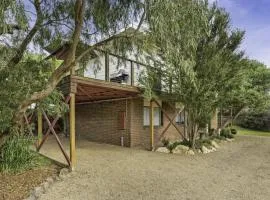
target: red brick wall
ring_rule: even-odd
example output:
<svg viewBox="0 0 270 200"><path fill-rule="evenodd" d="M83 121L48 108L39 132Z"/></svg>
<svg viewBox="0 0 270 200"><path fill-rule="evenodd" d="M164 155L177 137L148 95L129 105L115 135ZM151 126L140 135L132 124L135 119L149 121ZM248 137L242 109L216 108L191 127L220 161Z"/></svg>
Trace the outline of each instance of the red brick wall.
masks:
<svg viewBox="0 0 270 200"><path fill-rule="evenodd" d="M125 146L129 146L133 147L140 146L149 149L150 147L150 134L149 127L143 125L143 109L144 103L143 98L133 99L134 100L108 102L92 104L80 105L76 105L76 133L78 138L85 139L96 142L112 144L117 145L121 145L121 136L124 136L124 142ZM155 127L155 131L154 135L155 139L155 144L159 145L161 144L158 138L169 122L169 121L163 113L163 126ZM172 125L167 131L164 137L170 140L178 140L181 138L179 134ZM126 112L126 130L119 130L119 119L118 112ZM175 115L175 111L170 108L167 104L163 102L162 105L171 118ZM183 126L178 125L179 129L184 133Z"/></svg>
<svg viewBox="0 0 270 200"><path fill-rule="evenodd" d="M143 99L136 99L131 101L130 106L131 117L130 122L131 122L130 127L130 134L131 144L130 142L131 147L140 146L141 146L148 149L150 148L150 132L149 127L145 126L143 126L143 109L144 103ZM155 143L156 145L160 145L162 143L158 140L160 135L165 128L169 123L169 121L163 113L163 126L157 127L154 128L154 135ZM165 134L164 137L170 140L177 140L181 139L180 135L179 134L175 128L171 125L170 127ZM168 114L172 119L173 115L174 117L175 111L170 108L167 104L163 102L162 104L163 108ZM182 125L177 125L182 132L184 135L184 129Z"/></svg>
<svg viewBox="0 0 270 200"><path fill-rule="evenodd" d="M129 129L128 124L129 126L128 117L126 119L126 130L119 130L119 112L126 112L126 101L116 101L114 102L109 102L90 104L80 105L76 105L76 134L79 139L87 139L96 142L112 144L117 145L121 145L121 136L124 136L124 146L130 146Z"/></svg>

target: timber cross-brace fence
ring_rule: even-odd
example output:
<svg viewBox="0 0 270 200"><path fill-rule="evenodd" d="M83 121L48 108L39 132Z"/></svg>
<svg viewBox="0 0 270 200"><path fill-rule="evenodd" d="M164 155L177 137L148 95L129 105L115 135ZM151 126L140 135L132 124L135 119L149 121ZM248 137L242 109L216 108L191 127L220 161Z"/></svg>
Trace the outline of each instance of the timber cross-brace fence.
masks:
<svg viewBox="0 0 270 200"><path fill-rule="evenodd" d="M51 132L53 134L61 151L64 156L67 163L70 168L73 169L75 165L75 131L72 132L74 133L70 133L70 157L69 157L62 144L54 128L60 117L58 116L51 122L46 113L44 110L39 110L37 115L38 121L38 141L36 146L36 150L39 152L45 142L48 138ZM75 109L74 111L75 105L75 95L71 93L71 94L66 97L65 102L66 104L70 103L70 128L74 130L75 130L74 121L75 123L74 115L75 117ZM48 126L48 128L45 134L43 135L42 125L43 121L42 120L42 116L43 116Z"/></svg>
<svg viewBox="0 0 270 200"><path fill-rule="evenodd" d="M161 139L167 131L171 125L173 125L179 134L184 140L186 138L177 126L174 121L178 114L179 114L185 109L183 108L178 110L178 111L170 105L170 107L174 110L176 110L175 115L171 118L168 113L164 110L158 101L154 99L153 98L150 102L150 120L150 126L151 144L152 150L154 150L155 146L154 141L153 126L153 122L151 124L151 121L153 121L153 107L152 102L155 102L158 106L169 121L169 123L162 132L158 139L159 142Z"/></svg>

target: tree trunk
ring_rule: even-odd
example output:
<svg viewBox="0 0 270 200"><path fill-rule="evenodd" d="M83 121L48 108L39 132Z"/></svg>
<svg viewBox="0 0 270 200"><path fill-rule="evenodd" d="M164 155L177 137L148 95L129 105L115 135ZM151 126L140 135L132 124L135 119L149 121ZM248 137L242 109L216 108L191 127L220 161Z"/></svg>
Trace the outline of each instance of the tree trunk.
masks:
<svg viewBox="0 0 270 200"><path fill-rule="evenodd" d="M187 131L190 147L193 149L195 149L196 139L198 135L198 127L199 127L195 120L194 121L196 115L195 111L192 109L188 109L187 107Z"/></svg>
<svg viewBox="0 0 270 200"><path fill-rule="evenodd" d="M8 69L13 69L21 60L26 49L28 45L32 40L35 35L40 28L43 21L43 18L40 5L40 0L34 0L34 6L36 11L36 15L37 15L36 21L33 27L22 42L19 47L16 51L14 55L10 60L7 65Z"/></svg>
<svg viewBox="0 0 270 200"><path fill-rule="evenodd" d="M75 4L75 29L73 33L72 40L71 38L72 43L69 50L67 57L64 61L62 65L56 69L53 73L44 89L40 91L33 94L28 98L24 100L18 108L13 118L13 122L17 125L18 123L27 109L31 104L39 101L45 98L50 95L57 85L61 80L65 74L71 70L75 65L75 55L78 43L79 43L80 39L81 30L82 30L85 2L84 0L77 0Z"/></svg>

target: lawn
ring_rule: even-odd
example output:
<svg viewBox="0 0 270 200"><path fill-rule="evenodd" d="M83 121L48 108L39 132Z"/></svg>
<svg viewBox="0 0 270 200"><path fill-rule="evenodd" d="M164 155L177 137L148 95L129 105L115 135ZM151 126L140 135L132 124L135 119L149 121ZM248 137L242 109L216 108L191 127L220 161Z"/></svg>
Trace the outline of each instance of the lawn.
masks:
<svg viewBox="0 0 270 200"><path fill-rule="evenodd" d="M238 126L234 126L235 129L237 129L239 135L245 135L260 136L269 136L270 138L270 132L264 131L253 130L244 128Z"/></svg>

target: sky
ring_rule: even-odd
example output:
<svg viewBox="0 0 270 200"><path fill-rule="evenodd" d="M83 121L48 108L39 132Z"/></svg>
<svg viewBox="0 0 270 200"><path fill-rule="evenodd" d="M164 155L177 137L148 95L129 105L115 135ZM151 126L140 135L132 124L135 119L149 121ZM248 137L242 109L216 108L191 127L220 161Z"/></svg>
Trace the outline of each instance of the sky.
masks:
<svg viewBox="0 0 270 200"><path fill-rule="evenodd" d="M241 47L245 51L247 56L252 59L255 59L265 64L270 68L270 0L217 0L219 6L223 7L230 13L232 22L232 26L235 28L239 28L246 31L245 38ZM214 0L209 1L214 2Z"/></svg>

